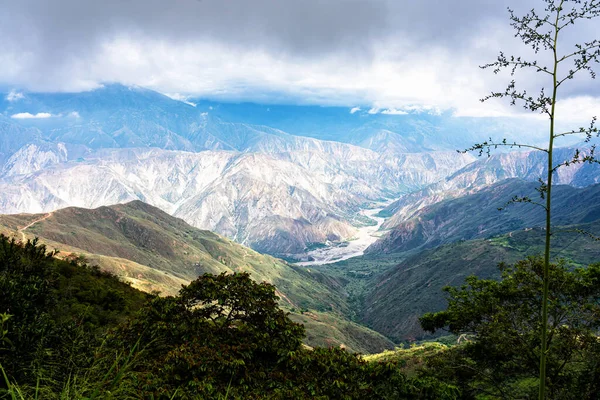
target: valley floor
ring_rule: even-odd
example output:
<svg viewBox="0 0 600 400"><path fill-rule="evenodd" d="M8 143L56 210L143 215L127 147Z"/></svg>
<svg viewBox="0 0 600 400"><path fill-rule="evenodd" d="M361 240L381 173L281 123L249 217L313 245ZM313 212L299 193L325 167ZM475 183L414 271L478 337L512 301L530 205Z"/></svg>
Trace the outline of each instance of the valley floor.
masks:
<svg viewBox="0 0 600 400"><path fill-rule="evenodd" d="M294 264L300 266L309 266L329 264L346 260L364 255L365 250L381 236L379 230L386 219L377 216L383 208L363 210L359 213L375 221L377 225L366 226L359 228L357 233L354 238L346 242L332 244L326 247L314 249L308 252L302 257L310 261L303 261ZM390 203L385 203L384 206Z"/></svg>

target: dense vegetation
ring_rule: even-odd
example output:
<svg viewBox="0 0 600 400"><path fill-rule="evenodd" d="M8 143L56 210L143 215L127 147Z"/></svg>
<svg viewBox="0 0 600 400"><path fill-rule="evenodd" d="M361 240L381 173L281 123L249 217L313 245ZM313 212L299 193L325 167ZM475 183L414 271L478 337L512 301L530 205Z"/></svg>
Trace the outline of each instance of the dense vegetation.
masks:
<svg viewBox="0 0 600 400"><path fill-rule="evenodd" d="M472 275L461 288L447 287L449 305L445 311L425 314L421 319L422 327L430 332L444 328L464 339L464 344L431 358L428 362L429 373L461 388L463 399L514 399L536 398L539 386L538 373L541 342L538 332L542 319L539 304L542 294L544 263L542 257L531 257L512 266L500 265L502 280L482 279ZM550 265L550 280L548 353L546 383L546 397L553 399L597 399L600 392L600 341L598 335L600 328L600 264L593 264L586 268L571 269L563 262Z"/></svg>
<svg viewBox="0 0 600 400"><path fill-rule="evenodd" d="M19 243L0 235L0 362L4 379L0 380L0 398L59 398L63 399L98 398L156 398L194 399L198 398L335 399L491 399L534 398L538 387L537 373L540 345L537 329L541 321L539 313L543 268L542 258L531 257L510 265L500 265L500 280L468 277L462 287L448 287L448 308L441 312L424 314L420 324L429 332L446 329L455 336L437 344L427 344L363 358L336 347L310 349L303 345L304 327L292 321L279 307L274 285L254 282L247 273L204 275L181 289L178 295L163 297L145 294L75 257L60 260L34 241ZM594 399L600 391L600 340L600 264L573 267L564 262L551 266L550 347L548 370L548 399Z"/></svg>
<svg viewBox="0 0 600 400"><path fill-rule="evenodd" d="M339 348L306 349L302 344L304 327L291 321L286 313L279 309L274 287L266 283L256 283L246 274L203 275L181 290L178 296L160 297L139 292L111 275L85 265L80 259L59 260L43 246L29 240L25 245L0 235L0 312L2 324L0 347L0 361L4 378L0 388L0 398L59 398L63 399L100 398L253 398L288 399L323 398L349 399L458 398L458 389L431 377L405 376L396 362L368 362Z"/></svg>
<svg viewBox="0 0 600 400"><path fill-rule="evenodd" d="M98 378L91 368L94 361L94 350L102 346L102 333L121 323L142 306L148 296L117 280L114 276L80 263L80 260L61 261L53 257L55 253L46 251L45 247L33 241L21 244L0 235L0 315L2 319L2 328L0 344L0 362L8 380L28 386L39 386L40 398L45 398L53 394L72 391L81 384L86 386L85 380Z"/></svg>

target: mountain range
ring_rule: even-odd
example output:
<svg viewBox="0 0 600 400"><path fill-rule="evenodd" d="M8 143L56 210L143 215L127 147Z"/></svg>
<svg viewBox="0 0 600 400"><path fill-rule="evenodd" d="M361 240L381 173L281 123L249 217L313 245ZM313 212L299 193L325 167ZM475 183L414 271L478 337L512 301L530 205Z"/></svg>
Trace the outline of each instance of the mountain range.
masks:
<svg viewBox="0 0 600 400"><path fill-rule="evenodd" d="M472 194L445 200L426 206L413 213L411 217L394 226L379 240L368 249L366 253L379 253L404 252L428 248L459 241L491 237L517 230L526 229L541 228L545 226L545 213L543 209L529 203L506 204L515 196L528 197L534 201L541 200L537 189L540 184L512 178L492 184ZM600 219L600 185L596 184L578 189L568 185L557 185L553 191L553 222L557 225L568 225L588 223Z"/></svg>
<svg viewBox="0 0 600 400"><path fill-rule="evenodd" d="M184 102L143 88L109 85L84 93L28 93L0 98L0 215L0 232L24 240L36 237L70 257L83 257L144 290L172 294L201 273L249 271L254 279L275 284L282 305L308 328L308 345L342 345L354 351L370 352L393 347L393 343L426 338L417 321L424 312L442 310L445 304L441 290L444 285L460 285L466 275L497 276L496 263L514 261L541 251L544 215L529 204L513 204L500 211L514 195L536 197L537 180L545 174L544 153L523 151L502 152L481 158L455 151L489 136L516 137L534 128L514 124L510 119L460 118L444 113L329 107L232 104L189 99ZM574 164L556 171L553 223L565 231L600 229L600 165ZM378 238L361 256L333 264L302 267L280 260L305 260L309 249L342 249L367 226L378 226L384 218ZM588 237L556 232L554 258L565 257L576 266L599 260L599 243ZM571 159L576 149L572 146L555 149L556 163ZM577 146L588 155L590 142ZM380 210L377 222L369 216Z"/></svg>
<svg viewBox="0 0 600 400"><path fill-rule="evenodd" d="M498 278L499 274L498 263L510 264L529 256L543 254L545 233L543 216L533 204L514 204L501 211L497 210L516 193L538 195L535 183L513 178L495 183L477 192L424 207L409 221L395 228L372 246L366 254L334 264L311 267L311 272L316 270L334 277L342 288L336 290L348 292L347 301L356 316L357 321L385 335L397 343L432 338L421 330L418 318L425 313L443 310L447 305L442 289L446 286L461 286L468 275L475 275L482 278ZM600 184L581 188L561 184L555 187L554 210L551 260L556 261L563 259L572 267L583 266L600 261L600 241L584 231L600 237Z"/></svg>
<svg viewBox="0 0 600 400"><path fill-rule="evenodd" d="M435 183L474 160L470 155L455 155L451 143L434 137L443 118L428 116L381 116L345 114L356 119L350 133L340 136L337 141L321 140L331 135L326 132L319 138L289 134L277 128L238 121L242 117L214 111L226 109L227 105L210 105L205 111L146 89L110 85L94 91L70 94L25 94L17 101L3 100L0 130L4 141L0 172L0 213L45 212L68 206L95 207L138 199L156 206L200 228L217 232L260 251L278 255L301 253L311 244L345 240L353 236L356 228L370 221L356 215L358 210ZM421 120L419 132L438 144L417 146L414 130L406 131Z"/></svg>
<svg viewBox="0 0 600 400"><path fill-rule="evenodd" d="M380 214L387 218L383 228L392 228L403 222L408 220L423 208L447 199L456 198L474 193L504 179L515 178L537 183L546 173L546 159L543 153L536 151L515 151L515 152L495 154L478 160L464 167L435 183L424 188L402 196L383 210ZM600 165L596 163L573 163L567 167L560 168L555 172L554 183L560 185L569 185L575 187L583 187L600 183ZM581 155L587 155L592 149L589 144L583 144L578 148L570 147L558 148L554 150L555 165L572 159L576 151L580 149ZM509 197L522 195L522 193L516 192Z"/></svg>

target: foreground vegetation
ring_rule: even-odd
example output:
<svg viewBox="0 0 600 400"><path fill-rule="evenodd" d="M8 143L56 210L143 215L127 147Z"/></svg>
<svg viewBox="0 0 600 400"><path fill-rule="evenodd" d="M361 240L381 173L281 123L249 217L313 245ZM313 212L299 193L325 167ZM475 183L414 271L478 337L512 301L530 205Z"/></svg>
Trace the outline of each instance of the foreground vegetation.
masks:
<svg viewBox="0 0 600 400"><path fill-rule="evenodd" d="M273 285L254 282L247 273L214 275L206 274L181 289L177 296L162 297L142 293L112 275L89 266L76 258L61 260L33 240L23 244L0 235L0 398L31 399L155 398L160 399L235 398L284 399L534 399L539 383L536 376L541 345L537 331L541 322L538 306L543 273L543 259L534 257L500 267L500 280L469 277L461 288L448 288L448 309L421 317L422 328L432 332L444 329L453 334L434 343L426 343L371 356L354 355L338 347L310 349L303 345L304 327L279 308ZM574 269L564 262L551 266L550 330L547 399L595 399L600 390L600 263Z"/></svg>
<svg viewBox="0 0 600 400"><path fill-rule="evenodd" d="M314 398L369 399L457 398L459 394L455 387L428 376L414 375L407 378L396 361L369 362L340 348L305 348L302 344L304 326L292 322L278 306L274 286L264 283L254 283L246 273L226 275L204 275L181 290L178 296L160 297L139 292L111 275L81 263L79 259L59 260L43 246L29 240L25 245L0 235L0 312L2 324L0 344L0 360L4 380L0 384L0 398L34 399L153 398L158 399L235 398L298 399Z"/></svg>
<svg viewBox="0 0 600 400"><path fill-rule="evenodd" d="M500 265L502 275L500 280L483 279L471 276L461 288L447 287L448 307L445 311L425 314L421 319L422 328L431 332L444 328L464 339L462 344L431 358L427 367L431 374L444 381L459 386L464 399L527 399L537 397L539 385L538 375L540 353L543 349L538 331L543 322L539 306L545 274L544 261L542 257L531 257L512 266ZM597 399L600 392L600 300L600 264L593 264L586 268L572 268L563 262L550 265L548 278L551 291L548 310L547 368L545 399Z"/></svg>

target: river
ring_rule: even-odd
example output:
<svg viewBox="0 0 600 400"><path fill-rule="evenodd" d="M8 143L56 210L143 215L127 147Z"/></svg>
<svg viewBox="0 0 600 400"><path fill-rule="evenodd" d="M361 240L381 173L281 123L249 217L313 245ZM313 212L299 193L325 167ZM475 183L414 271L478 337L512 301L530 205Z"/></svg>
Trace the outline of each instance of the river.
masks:
<svg viewBox="0 0 600 400"><path fill-rule="evenodd" d="M312 260L295 263L295 265L302 266L323 265L338 262L363 255L365 250L378 239L380 234L378 231L385 220L386 219L376 216L383 208L363 210L360 213L376 221L376 225L358 228L357 234L350 240L346 242L337 243L327 247L317 249L307 252L305 256Z"/></svg>

